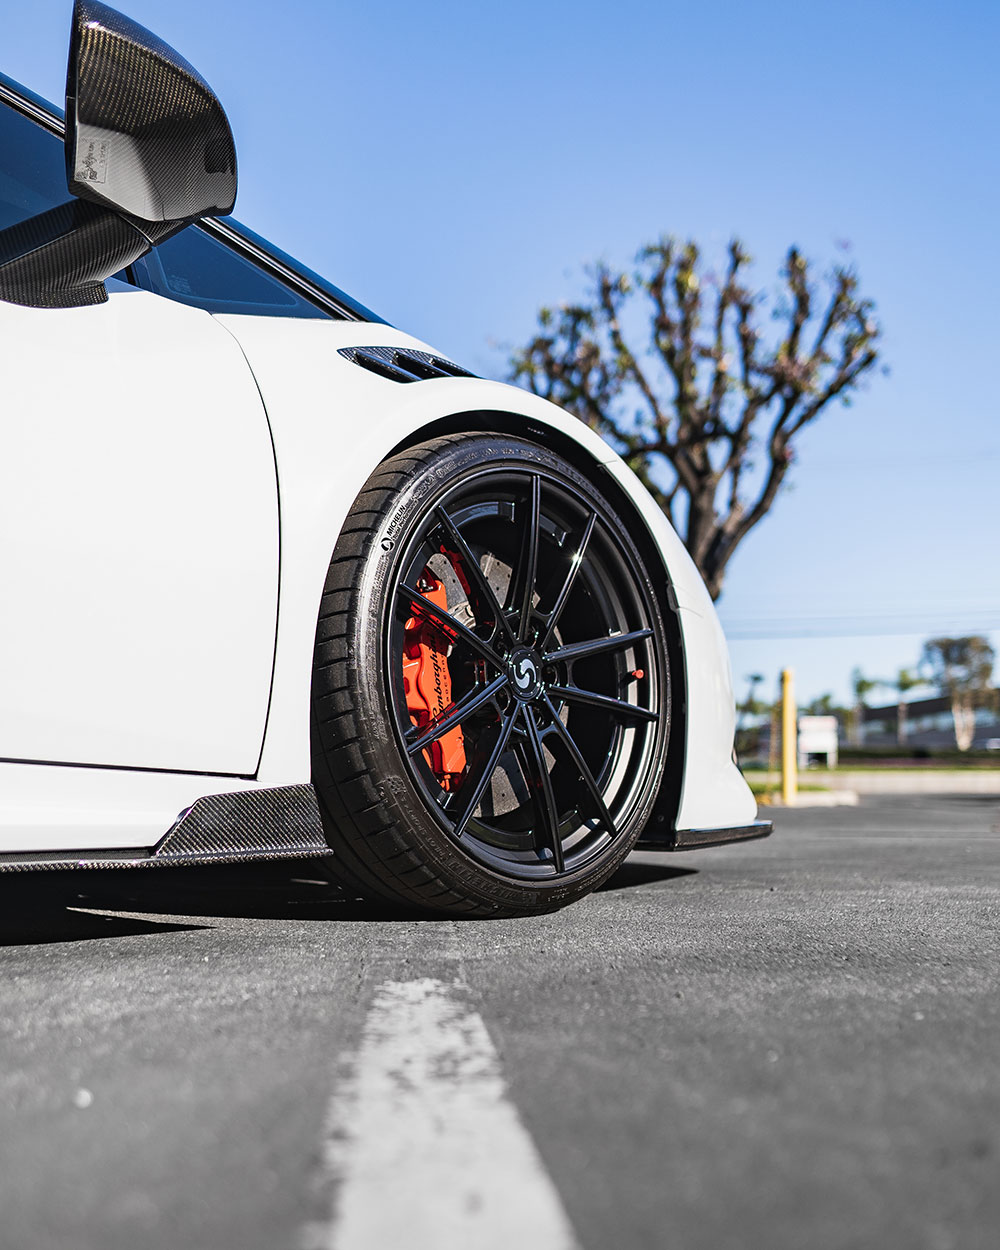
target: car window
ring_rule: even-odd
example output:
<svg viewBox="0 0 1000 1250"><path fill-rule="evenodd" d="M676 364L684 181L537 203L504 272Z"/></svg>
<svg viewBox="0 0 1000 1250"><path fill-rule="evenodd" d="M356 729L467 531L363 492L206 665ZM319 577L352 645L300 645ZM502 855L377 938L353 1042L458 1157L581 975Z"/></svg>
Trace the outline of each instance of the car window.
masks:
<svg viewBox="0 0 1000 1250"><path fill-rule="evenodd" d="M73 200L67 189L63 143L58 138L8 105L1 105L0 114L0 230L5 230L41 213Z"/></svg>
<svg viewBox="0 0 1000 1250"><path fill-rule="evenodd" d="M273 316L325 318L327 314L252 262L193 225L172 237L132 267L138 284L160 295L213 312L242 313Z"/></svg>

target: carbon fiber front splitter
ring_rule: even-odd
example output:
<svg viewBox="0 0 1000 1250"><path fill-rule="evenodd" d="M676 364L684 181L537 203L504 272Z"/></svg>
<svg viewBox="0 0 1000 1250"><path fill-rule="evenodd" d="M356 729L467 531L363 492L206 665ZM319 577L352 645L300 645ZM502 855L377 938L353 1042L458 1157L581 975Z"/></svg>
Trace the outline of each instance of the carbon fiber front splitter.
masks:
<svg viewBox="0 0 1000 1250"><path fill-rule="evenodd" d="M72 868L93 869L182 866L318 856L331 853L322 829L315 791L311 783L255 790L203 797L182 814L171 830L152 848L79 851L14 852L0 854L0 873Z"/></svg>
<svg viewBox="0 0 1000 1250"><path fill-rule="evenodd" d="M722 845L732 842L757 839L769 836L773 830L773 823L769 821L755 821L748 825L722 828L672 830L659 838L649 829L635 846L637 851L677 851Z"/></svg>

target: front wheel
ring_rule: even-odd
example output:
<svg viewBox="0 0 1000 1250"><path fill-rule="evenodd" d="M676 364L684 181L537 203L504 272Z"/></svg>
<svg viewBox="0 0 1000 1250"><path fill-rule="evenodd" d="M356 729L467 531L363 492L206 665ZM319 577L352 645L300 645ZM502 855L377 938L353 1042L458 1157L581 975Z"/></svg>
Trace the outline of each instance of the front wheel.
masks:
<svg viewBox="0 0 1000 1250"><path fill-rule="evenodd" d="M330 565L317 632L313 678L313 771L335 874L369 897L430 911L474 916L519 915L555 909L583 896L609 877L629 852L647 819L661 779L670 721L670 687L665 630L657 596L626 526L590 480L552 451L509 436L469 434L438 438L405 451L381 465L354 503Z"/></svg>

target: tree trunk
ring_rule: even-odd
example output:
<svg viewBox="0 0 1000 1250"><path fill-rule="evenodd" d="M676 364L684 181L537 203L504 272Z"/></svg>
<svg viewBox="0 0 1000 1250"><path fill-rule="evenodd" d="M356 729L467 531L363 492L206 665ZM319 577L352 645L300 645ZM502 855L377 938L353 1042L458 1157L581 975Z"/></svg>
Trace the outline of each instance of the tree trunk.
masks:
<svg viewBox="0 0 1000 1250"><path fill-rule="evenodd" d="M907 737L907 724L906 705L901 699L897 705L897 744L901 746L905 744Z"/></svg>
<svg viewBox="0 0 1000 1250"><path fill-rule="evenodd" d="M958 696L952 699L952 711L957 748L961 751L966 751L971 747L974 735L974 711L970 704Z"/></svg>

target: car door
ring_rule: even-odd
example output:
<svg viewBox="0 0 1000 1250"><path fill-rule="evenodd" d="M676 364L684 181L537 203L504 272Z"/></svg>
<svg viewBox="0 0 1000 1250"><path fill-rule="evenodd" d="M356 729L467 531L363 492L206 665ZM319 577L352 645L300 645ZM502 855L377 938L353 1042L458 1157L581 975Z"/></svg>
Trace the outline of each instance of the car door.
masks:
<svg viewBox="0 0 1000 1250"><path fill-rule="evenodd" d="M253 775L257 767L266 721L276 630L279 545L277 487L269 425L253 377L235 340L208 312L111 280L108 303L65 310L0 304L0 760ZM11 105L0 104L0 231L67 199L61 141Z"/></svg>

